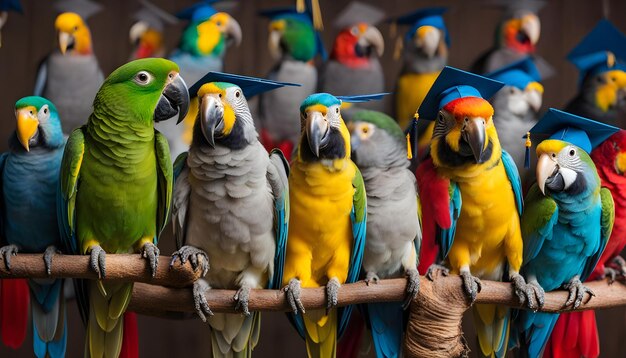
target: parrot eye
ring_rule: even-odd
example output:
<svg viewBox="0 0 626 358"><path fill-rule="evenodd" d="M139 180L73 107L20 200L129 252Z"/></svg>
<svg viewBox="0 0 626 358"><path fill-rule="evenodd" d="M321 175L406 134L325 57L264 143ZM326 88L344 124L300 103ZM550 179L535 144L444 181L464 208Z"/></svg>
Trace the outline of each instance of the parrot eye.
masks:
<svg viewBox="0 0 626 358"><path fill-rule="evenodd" d="M135 75L134 81L138 84L144 86L152 82L152 75L149 73L145 71L141 71Z"/></svg>
<svg viewBox="0 0 626 358"><path fill-rule="evenodd" d="M350 33L351 31L351 34L356 36L357 34L358 36L358 28L356 27L352 27Z"/></svg>
<svg viewBox="0 0 626 358"><path fill-rule="evenodd" d="M336 108L335 112L337 113L335 114L339 114L339 110L340 112L339 108Z"/></svg>
<svg viewBox="0 0 626 358"><path fill-rule="evenodd" d="M47 108L44 108L44 114L47 114L48 112Z"/></svg>
<svg viewBox="0 0 626 358"><path fill-rule="evenodd" d="M572 149L569 151L569 154L572 158L575 154L575 151L576 150Z"/></svg>
<svg viewBox="0 0 626 358"><path fill-rule="evenodd" d="M31 110L29 111L30 115L33 115L33 111Z"/></svg>
<svg viewBox="0 0 626 358"><path fill-rule="evenodd" d="M74 29L74 31L78 31L78 26L75 26Z"/></svg>
<svg viewBox="0 0 626 358"><path fill-rule="evenodd" d="M239 98L241 94L238 90L237 92L236 90L235 95L238 99Z"/></svg>

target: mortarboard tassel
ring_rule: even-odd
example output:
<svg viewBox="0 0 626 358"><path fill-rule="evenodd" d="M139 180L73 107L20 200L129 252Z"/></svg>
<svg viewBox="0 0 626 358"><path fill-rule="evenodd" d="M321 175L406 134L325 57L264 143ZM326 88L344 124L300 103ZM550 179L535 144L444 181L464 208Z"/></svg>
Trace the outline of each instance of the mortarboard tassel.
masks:
<svg viewBox="0 0 626 358"><path fill-rule="evenodd" d="M410 125L409 126L406 136L407 142L407 159L411 160L417 151L418 134L417 132L418 128L417 123L419 117L417 112L416 112Z"/></svg>
<svg viewBox="0 0 626 358"><path fill-rule="evenodd" d="M530 137L530 132L527 132L525 144L525 156L524 167L525 169L529 169L530 167L530 149L532 145L532 143Z"/></svg>
<svg viewBox="0 0 626 358"><path fill-rule="evenodd" d="M302 13L305 12L306 9L305 4L305 0L297 0L296 5L296 10L298 13Z"/></svg>
<svg viewBox="0 0 626 358"><path fill-rule="evenodd" d="M402 37L397 37L396 39L393 56L393 59L397 61L398 60L400 59L402 53L403 45L403 41Z"/></svg>

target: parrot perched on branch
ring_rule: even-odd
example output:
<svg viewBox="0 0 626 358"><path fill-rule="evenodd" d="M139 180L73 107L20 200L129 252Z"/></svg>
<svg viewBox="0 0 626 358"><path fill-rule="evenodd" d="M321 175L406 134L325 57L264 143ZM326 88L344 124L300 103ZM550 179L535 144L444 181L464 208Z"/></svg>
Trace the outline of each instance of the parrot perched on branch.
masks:
<svg viewBox="0 0 626 358"><path fill-rule="evenodd" d="M167 223L171 200L173 172L166 138L154 129L154 122L170 119L178 115L182 120L190 103L187 88L175 63L162 59L142 59L130 62L113 71L102 85L94 101L94 110L86 125L75 130L68 139L62 162L60 178L59 221L69 252L90 255L90 267L102 278L106 278L105 254L141 252L154 276L159 253L156 243L163 228ZM123 314L130 300L133 284L95 280L75 282L82 319L87 322L86 351L92 357L118 357L121 348L123 329Z"/></svg>
<svg viewBox="0 0 626 358"><path fill-rule="evenodd" d="M302 129L301 139L292 162L289 180L290 202L290 224L282 282L290 305L293 311L289 318L305 340L309 357L335 357L338 338L343 334L350 317L352 306L338 308L338 290L342 284L356 282L359 277L366 236L367 200L363 178L351 158L350 134L341 115L342 102L358 102L381 98L382 95L338 97L325 93L317 93L305 98L300 107L300 117ZM319 287L324 286L327 296L327 309L305 311L300 298L301 287Z"/></svg>
<svg viewBox="0 0 626 358"><path fill-rule="evenodd" d="M34 92L35 95L47 98L57 106L60 116L63 120L63 130L66 135L76 128L84 124L92 111L92 103L97 92L104 79L103 75L93 51L91 34L86 22L89 17L101 10L101 5L90 0L60 0L55 3L55 8L60 12L55 21L55 27L58 37L58 50L51 53L41 64L37 75Z"/></svg>
<svg viewBox="0 0 626 358"><path fill-rule="evenodd" d="M379 279L407 277L407 288L405 302L372 303L364 305L365 316L368 323L378 357L399 357L402 350L402 341L406 323L404 309L417 295L419 288L419 274L417 270L417 262L421 240L421 232L419 216L419 198L417 194L415 175L409 170L405 135L394 119L380 112L365 110L358 110L353 113L346 112L351 136L352 157L362 174L367 195L367 231L362 269L367 284L377 284Z"/></svg>
<svg viewBox="0 0 626 358"><path fill-rule="evenodd" d="M165 53L164 41L163 36L166 25L175 25L179 20L174 16L161 9L147 0L139 0L141 7L133 16L134 22L129 31L129 39L134 48L130 57L131 60L142 58L155 57L164 57Z"/></svg>
<svg viewBox="0 0 626 358"><path fill-rule="evenodd" d="M379 59L384 53L384 40L382 35L375 25L385 18L384 12L370 5L357 1L352 1L337 17L333 26L340 31L335 39L329 59L321 68L319 91L340 95L344 94L379 93L384 92L385 84L384 74ZM385 110L384 101L371 101L360 105L359 107L381 111Z"/></svg>
<svg viewBox="0 0 626 358"><path fill-rule="evenodd" d="M314 63L315 59L318 54L324 61L327 55L322 43L320 34L315 30L310 10L299 14L295 7L286 7L262 11L261 15L270 18L268 47L271 54L277 61L267 77L275 81L297 83L302 85L297 88L283 88L260 95L260 127L261 141L267 149L280 148L289 160L293 150L298 143L300 136L300 126L297 120L299 113L299 104L309 95L315 92L318 84L318 78L317 69Z"/></svg>
<svg viewBox="0 0 626 358"><path fill-rule="evenodd" d="M247 102L251 96L290 84L215 72L210 72L189 89L191 96L197 98L198 105L189 115L197 114L192 143L188 153L181 154L175 164L177 175L173 203L173 226L178 249L172 256L172 265L177 259L182 263L189 261L207 275L194 283L193 294L198 315L210 325L213 357L250 357L259 339L261 317L260 312L249 313L248 302L250 290L260 288L280 288L280 282L274 276L283 264L289 217L288 163L280 151L274 151L269 155L260 143ZM238 290L235 296L236 308L244 314L212 313L204 295L210 288Z"/></svg>
<svg viewBox="0 0 626 358"><path fill-rule="evenodd" d="M11 269L11 257L19 253L43 253L43 260L49 274L52 263L52 257L60 248L62 244L58 228L56 212L56 203L59 171L65 142L57 109L49 100L36 96L21 98L15 105L15 112L17 119L17 127L9 142L9 152L0 155L0 183L2 191L2 200L0 204L2 236L7 245L0 248L0 254L7 269ZM67 333L66 310L63 288L63 279L32 279L27 281L30 288L34 355L38 357L64 357L66 352ZM16 306L11 309L20 310L20 302L16 302ZM5 285L8 280L3 280L1 285ZM19 326L11 328L20 331ZM20 299L28 299L27 294Z"/></svg>
<svg viewBox="0 0 626 358"><path fill-rule="evenodd" d="M538 162L536 169L537 183L531 187L525 199L525 210L522 217L522 232L524 240L524 252L522 272L533 292L528 298L527 304L533 311L520 310L516 316L515 323L522 356L539 357L543 352L559 314L536 312L544 303L544 292L562 288L570 291L565 306L579 307L587 293L590 298L595 294L582 283L591 275L607 244L614 221L614 205L610 190L601 186L601 182L589 152L619 129L614 127L554 109L550 109L530 131L531 134L550 135L549 139L542 141L537 147Z"/></svg>
<svg viewBox="0 0 626 358"><path fill-rule="evenodd" d="M2 43L1 30L6 23L8 19L8 15L10 11L14 12L23 13L23 11L20 0L0 0L0 47L2 47Z"/></svg>
<svg viewBox="0 0 626 358"><path fill-rule="evenodd" d="M519 272L522 262L522 240L519 219L522 209L522 198L520 178L512 158L501 148L493 121L494 110L486 99L502 88L503 83L446 66L440 74L418 110L420 118L435 119L435 125L430 147L431 159L422 162L416 172L423 208L423 237L420 267L434 262L437 251L445 266L433 265L428 269L427 277L432 280L440 272L445 275L449 272L460 275L469 301L473 302L480 289L480 278L498 281L509 280L513 283L516 295L524 302L526 284ZM474 321L478 337L480 356L493 357L502 357L506 354L510 319L509 307L482 304L473 306ZM438 237L438 250L435 244Z"/></svg>

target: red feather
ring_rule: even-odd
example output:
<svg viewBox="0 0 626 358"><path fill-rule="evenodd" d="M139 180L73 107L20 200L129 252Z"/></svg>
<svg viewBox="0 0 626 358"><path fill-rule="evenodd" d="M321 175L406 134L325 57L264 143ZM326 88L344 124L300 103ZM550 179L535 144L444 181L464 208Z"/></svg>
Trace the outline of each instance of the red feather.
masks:
<svg viewBox="0 0 626 358"><path fill-rule="evenodd" d="M264 128L260 134L260 141L265 148L268 152L274 149L280 149L289 163L291 160L291 155L293 151L294 147L293 143L288 140L278 141L274 141L270 136L268 132Z"/></svg>
<svg viewBox="0 0 626 358"><path fill-rule="evenodd" d="M15 349L19 348L23 343L27 332L29 308L29 287L26 279L3 279L0 283L0 313L2 341L8 347Z"/></svg>
<svg viewBox="0 0 626 358"><path fill-rule="evenodd" d="M359 311L357 310L353 310L348 326L337 346L337 357L346 358L354 358L358 357L361 346L361 342L363 335L365 323Z"/></svg>
<svg viewBox="0 0 626 358"><path fill-rule="evenodd" d="M137 322L137 318L135 313L131 312L126 312L124 315L123 340L122 346L119 358L135 358L139 357L139 342Z"/></svg>
<svg viewBox="0 0 626 358"><path fill-rule="evenodd" d="M333 47L330 58L337 61L346 66L352 68L362 68L367 67L371 64L368 56L359 56L356 51L356 46L359 39L352 32L353 29L357 29L357 31L364 31L367 25L362 24L346 29L340 32L336 38Z"/></svg>

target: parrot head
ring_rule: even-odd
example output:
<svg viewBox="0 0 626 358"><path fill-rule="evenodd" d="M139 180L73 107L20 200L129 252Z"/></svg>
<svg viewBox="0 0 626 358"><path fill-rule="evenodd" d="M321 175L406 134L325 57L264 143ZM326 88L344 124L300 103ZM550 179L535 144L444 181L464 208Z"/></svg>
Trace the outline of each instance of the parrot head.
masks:
<svg viewBox="0 0 626 358"><path fill-rule="evenodd" d="M381 112L368 110L360 110L346 115L349 119L347 124L350 131L352 158L359 168L377 167L378 168L387 168L395 166L407 166L409 163L407 159L406 139L404 134L400 127L394 119Z"/></svg>
<svg viewBox="0 0 626 358"><path fill-rule="evenodd" d="M626 130L620 130L614 134L592 151L591 156L599 171L601 169L622 176L626 176Z"/></svg>
<svg viewBox="0 0 626 358"><path fill-rule="evenodd" d="M159 57L157 55L163 47L163 34L150 26L147 22L141 21L137 21L130 29L129 34L130 42L135 48L134 53L134 57L140 59L138 58Z"/></svg>
<svg viewBox="0 0 626 358"><path fill-rule="evenodd" d="M500 46L508 48L520 53L529 54L533 53L540 36L541 27L539 18L535 13L528 11L521 11L504 21L501 25L499 31Z"/></svg>
<svg viewBox="0 0 626 358"><path fill-rule="evenodd" d="M63 55L67 53L83 55L90 54L92 51L91 35L88 27L80 15L72 12L66 12L57 16L55 23L55 28L58 34L58 41L59 49Z"/></svg>
<svg viewBox="0 0 626 358"><path fill-rule="evenodd" d="M181 48L198 56L223 56L227 47L232 44L238 46L242 40L242 31L238 22L226 12L216 12L209 16L193 21L190 24L184 31L182 39Z"/></svg>
<svg viewBox="0 0 626 358"><path fill-rule="evenodd" d="M613 69L607 71L596 73L588 74L583 81L582 88L582 92L583 96L587 96L586 100L590 103L594 103L596 108L605 113L612 110L626 109L626 72L621 69Z"/></svg>
<svg viewBox="0 0 626 358"><path fill-rule="evenodd" d="M521 89L515 86L509 85L505 86L494 98L493 102L496 106L503 101L504 106L512 113L517 116L523 117L530 112L537 114L541 107L544 87L538 82L530 82L525 88Z"/></svg>
<svg viewBox="0 0 626 358"><path fill-rule="evenodd" d="M384 49L384 40L382 35L378 29L365 23L360 23L345 29L340 32L335 40L331 57L332 58L349 67L362 67L368 65L370 56L375 53L378 56L382 56Z"/></svg>
<svg viewBox="0 0 626 358"><path fill-rule="evenodd" d="M98 92L94 101L94 113L100 112L104 117L114 116L120 123L132 121L131 126L140 121L143 125L153 126L153 122L166 120L178 115L179 121L183 119L187 112L189 105L189 94L185 83L179 74L179 68L174 62L159 58L149 58L132 61L118 68L109 75Z"/></svg>
<svg viewBox="0 0 626 358"><path fill-rule="evenodd" d="M270 52L274 58L278 59L287 56L299 61L307 62L312 60L315 56L317 52L316 34L312 23L305 15L297 14L286 14L272 19L269 26L269 38L268 45Z"/></svg>
<svg viewBox="0 0 626 358"><path fill-rule="evenodd" d="M565 193L569 195L575 195L580 194L595 187L594 183L598 183L599 179L596 170L596 168L587 152L579 147L570 143L561 140L553 139L548 139L540 143L537 147L537 154L538 160L536 171L537 185L544 195L552 194Z"/></svg>
<svg viewBox="0 0 626 358"><path fill-rule="evenodd" d="M15 112L17 123L15 135L18 141L26 151L38 147L57 148L64 146L64 139L62 131L61 124L57 110L53 103L43 97L35 96L29 96L18 100L15 105Z"/></svg>
<svg viewBox="0 0 626 358"><path fill-rule="evenodd" d="M350 145L350 135L341 115L341 100L327 93L316 93L306 98L302 103L300 107L300 112L302 135L298 151L298 155L302 160L307 161L334 160L337 159L349 158L351 150Z"/></svg>
<svg viewBox="0 0 626 358"><path fill-rule="evenodd" d="M415 52L424 57L430 59L434 57L447 57L447 50L446 35L444 31L434 26L428 25L424 25L417 28L411 36L406 40L408 52Z"/></svg>

